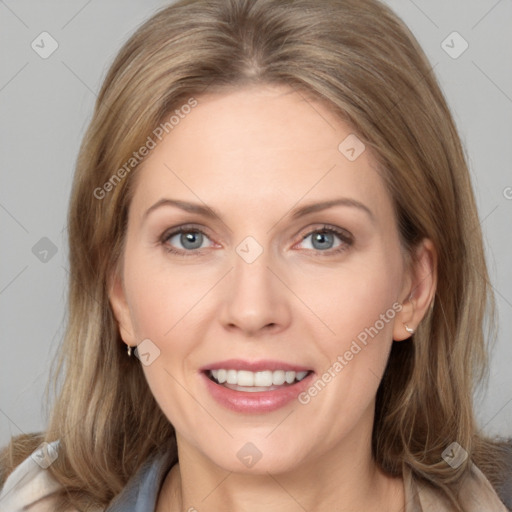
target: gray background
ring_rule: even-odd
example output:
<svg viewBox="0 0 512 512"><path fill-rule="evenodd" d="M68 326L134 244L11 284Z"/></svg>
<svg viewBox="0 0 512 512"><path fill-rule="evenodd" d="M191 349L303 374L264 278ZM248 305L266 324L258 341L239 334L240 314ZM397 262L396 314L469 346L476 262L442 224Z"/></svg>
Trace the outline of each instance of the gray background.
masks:
<svg viewBox="0 0 512 512"><path fill-rule="evenodd" d="M107 68L121 45L139 24L166 3L162 0L52 1L0 0L0 140L1 176L0 199L0 315L1 319L0 394L0 446L6 443L11 435L43 430L46 418L42 400L51 360L63 336L68 272L65 221L73 170L81 139L92 114L94 101ZM512 435L512 242L512 0L435 1L389 0L389 4L408 24L431 60L454 114L468 156L486 243L489 266L499 313L499 337L492 356L491 375L487 392L480 395L477 408L481 426L489 433ZM43 60L30 45L44 31L49 32L59 45L53 54ZM463 48L463 41L449 34L458 32L470 46L457 58L452 57ZM44 237L54 243L57 253L39 253L48 243Z"/></svg>

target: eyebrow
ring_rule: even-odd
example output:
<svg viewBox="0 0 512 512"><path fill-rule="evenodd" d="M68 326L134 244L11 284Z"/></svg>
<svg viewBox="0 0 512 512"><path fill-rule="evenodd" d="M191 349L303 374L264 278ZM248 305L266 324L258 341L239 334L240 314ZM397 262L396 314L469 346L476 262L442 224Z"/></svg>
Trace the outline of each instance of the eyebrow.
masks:
<svg viewBox="0 0 512 512"><path fill-rule="evenodd" d="M330 200L324 201L305 205L294 209L288 214L293 221L304 216L336 206L344 206L356 208L364 212L368 215L373 223L376 219L372 211L364 204L352 198L337 198ZM173 206L188 212L198 214L211 219L217 218L222 221L222 217L214 210L206 205L180 200L166 198L162 198L146 210L143 216L143 221L147 218L150 213L163 206Z"/></svg>

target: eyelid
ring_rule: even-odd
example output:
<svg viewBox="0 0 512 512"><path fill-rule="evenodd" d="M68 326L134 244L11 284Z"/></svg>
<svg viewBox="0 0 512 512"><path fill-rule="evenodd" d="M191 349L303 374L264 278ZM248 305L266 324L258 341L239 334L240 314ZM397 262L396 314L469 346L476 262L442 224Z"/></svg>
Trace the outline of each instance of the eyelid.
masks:
<svg viewBox="0 0 512 512"><path fill-rule="evenodd" d="M163 232L160 238L162 240L167 240L172 236L178 234L182 232L196 231L201 233L210 238L207 232L208 230L204 228L194 224L183 224L167 229Z"/></svg>
<svg viewBox="0 0 512 512"><path fill-rule="evenodd" d="M320 227L309 226L300 232L305 233L300 240L304 240L308 236L315 232L319 232L323 231L332 232L341 238L344 242L349 243L353 243L354 239L353 235L347 230L343 228L325 223L319 223L315 225Z"/></svg>

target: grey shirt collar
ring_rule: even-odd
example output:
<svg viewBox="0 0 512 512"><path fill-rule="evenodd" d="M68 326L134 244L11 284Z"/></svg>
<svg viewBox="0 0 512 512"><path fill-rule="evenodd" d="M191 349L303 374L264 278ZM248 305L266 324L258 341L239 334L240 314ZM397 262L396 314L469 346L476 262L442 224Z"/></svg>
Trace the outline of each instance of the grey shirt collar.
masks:
<svg viewBox="0 0 512 512"><path fill-rule="evenodd" d="M170 458L168 453L163 453L147 460L130 480L122 491L107 508L104 512L154 512L157 500L161 487L166 476L172 465Z"/></svg>

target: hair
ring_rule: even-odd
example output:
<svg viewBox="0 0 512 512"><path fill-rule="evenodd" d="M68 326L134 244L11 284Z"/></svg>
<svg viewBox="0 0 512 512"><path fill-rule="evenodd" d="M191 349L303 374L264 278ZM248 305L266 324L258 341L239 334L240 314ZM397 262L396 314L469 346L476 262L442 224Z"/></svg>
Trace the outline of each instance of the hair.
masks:
<svg viewBox="0 0 512 512"><path fill-rule="evenodd" d="M119 271L138 163L126 172L126 163L175 109L206 92L224 93L249 85L283 85L324 104L353 130L371 151L393 200L402 244L411 257L422 238L431 239L437 252L437 285L434 303L409 343L394 343L377 396L372 445L375 462L390 475L401 475L405 463L416 477L438 489L461 511L456 490L474 462L497 489L501 484L503 441L486 438L476 426L472 394L487 376L487 342L494 340L494 304L488 280L480 225L464 152L450 112L428 60L411 32L388 7L376 0L182 0L163 9L141 25L119 51L104 80L78 156L68 214L69 257L68 326L51 375L52 390L56 396L46 432L15 437L2 454L3 479L42 442L60 441L59 457L47 470L63 487L56 510L74 506L85 511L109 504L148 457L167 450L177 462L175 431L155 401L136 358L128 358L108 297L110 277ZM469 453L469 458L455 470L442 459L442 451L455 440ZM126 173L119 173L113 187L105 186L124 165ZM93 192L99 188L109 191L101 199Z"/></svg>

